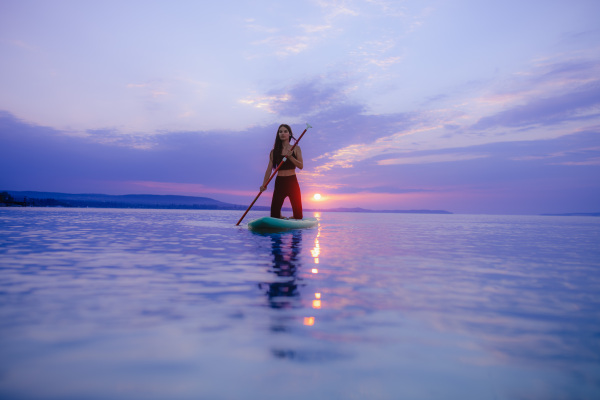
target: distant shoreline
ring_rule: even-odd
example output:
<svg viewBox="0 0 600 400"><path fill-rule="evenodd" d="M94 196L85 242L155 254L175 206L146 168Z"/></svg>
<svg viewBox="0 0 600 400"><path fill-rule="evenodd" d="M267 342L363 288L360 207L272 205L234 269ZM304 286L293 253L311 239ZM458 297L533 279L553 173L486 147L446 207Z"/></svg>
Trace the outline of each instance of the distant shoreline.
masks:
<svg viewBox="0 0 600 400"><path fill-rule="evenodd" d="M600 212L595 212L597 213L569 213L549 214L538 214L541 216L587 216L600 217Z"/></svg>
<svg viewBox="0 0 600 400"><path fill-rule="evenodd" d="M223 202L210 198L202 197L171 195L116 195L94 194L73 194L54 192L20 191L6 191L0 191L0 207L54 207L77 208L114 208L137 209L224 210L246 210L247 206ZM455 213L444 210L375 210L360 208L303 208L307 212L332 212L365 213L429 214L451 215ZM590 213L554 213L530 214L541 216L567 216L600 217L600 212L592 212ZM269 211L271 207L265 206L253 206L254 211ZM283 211L291 211L290 207L284 207Z"/></svg>
<svg viewBox="0 0 600 400"><path fill-rule="evenodd" d="M1 191L0 196L0 207L55 207L78 208L121 208L144 209L179 209L202 210L245 210L247 206L222 202L211 198L202 197L167 195L115 195L93 194L72 194L53 192L19 191ZM423 214L453 214L452 212L441 210L373 210L361 208L306 209L303 211L312 212L341 212L364 213L400 213ZM253 209L259 211L269 211L271 207L263 206L254 206ZM283 210L289 211L292 209L284 206Z"/></svg>

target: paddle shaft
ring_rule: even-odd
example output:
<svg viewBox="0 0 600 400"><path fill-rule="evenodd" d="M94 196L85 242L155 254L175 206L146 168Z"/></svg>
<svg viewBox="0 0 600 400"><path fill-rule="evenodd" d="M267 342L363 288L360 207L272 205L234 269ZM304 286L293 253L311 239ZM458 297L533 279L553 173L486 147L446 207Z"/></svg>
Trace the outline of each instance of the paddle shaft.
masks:
<svg viewBox="0 0 600 400"><path fill-rule="evenodd" d="M262 193L260 190L259 192L245 212L236 224L238 226L253 206L258 199ZM287 159L287 157L284 157L277 167L273 172L264 186L267 187L269 183L273 178L276 174L280 168ZM302 138L311 125L307 124L307 127L302 133L291 148L290 151L290 156L296 146Z"/></svg>

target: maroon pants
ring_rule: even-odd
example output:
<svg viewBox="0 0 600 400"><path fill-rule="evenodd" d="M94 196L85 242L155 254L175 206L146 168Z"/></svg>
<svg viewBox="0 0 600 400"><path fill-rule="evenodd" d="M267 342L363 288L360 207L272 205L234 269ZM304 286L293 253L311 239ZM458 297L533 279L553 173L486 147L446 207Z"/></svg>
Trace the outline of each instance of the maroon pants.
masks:
<svg viewBox="0 0 600 400"><path fill-rule="evenodd" d="M303 219L301 196L300 189L296 175L289 176L276 176L275 184L271 206L271 217L277 218L281 218L281 211L285 198L288 197L292 206L294 219Z"/></svg>

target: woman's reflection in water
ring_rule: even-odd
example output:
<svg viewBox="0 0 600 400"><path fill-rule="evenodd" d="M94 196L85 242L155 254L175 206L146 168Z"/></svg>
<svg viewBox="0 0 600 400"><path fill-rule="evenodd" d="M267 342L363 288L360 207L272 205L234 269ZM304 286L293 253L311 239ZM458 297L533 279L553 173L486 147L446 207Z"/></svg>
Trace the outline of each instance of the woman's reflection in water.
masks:
<svg viewBox="0 0 600 400"><path fill-rule="evenodd" d="M297 272L300 266L299 256L301 249L302 235L302 231L294 231L294 232L274 234L270 235L271 239L273 262L271 270L275 276L274 281L259 284L260 288L265 291L271 308L278 309L288 309L301 307L300 300L300 294L298 290L299 280L297 276Z"/></svg>
<svg viewBox="0 0 600 400"><path fill-rule="evenodd" d="M311 326L314 322L314 317L304 315L296 310L304 307L299 294L302 288L301 267L300 257L302 238L302 231L296 231L283 234L270 234L272 249L273 262L271 271L274 275L273 281L259 284L260 288L266 293L268 304L275 312L271 313L270 331L278 336L270 339L270 352L274 358L304 363L309 362L321 363L325 361L340 359L346 356L334 350L329 349L330 343L325 347L319 344L314 344L310 346L305 345L301 348L296 348L298 342L292 337L286 335L295 333L305 336L306 332L302 330L301 326Z"/></svg>

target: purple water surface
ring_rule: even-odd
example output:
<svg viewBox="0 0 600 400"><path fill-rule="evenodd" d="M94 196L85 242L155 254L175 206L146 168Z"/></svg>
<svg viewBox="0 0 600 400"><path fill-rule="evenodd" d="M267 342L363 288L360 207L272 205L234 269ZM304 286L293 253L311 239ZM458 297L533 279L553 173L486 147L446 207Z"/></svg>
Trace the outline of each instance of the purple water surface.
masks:
<svg viewBox="0 0 600 400"><path fill-rule="evenodd" d="M318 213L318 228L282 233L258 234L234 225L241 213L233 211L211 211L23 208L0 210L0 398L23 399L471 399L590 399L600 397L600 218L579 217ZM265 213L251 212L245 222Z"/></svg>

